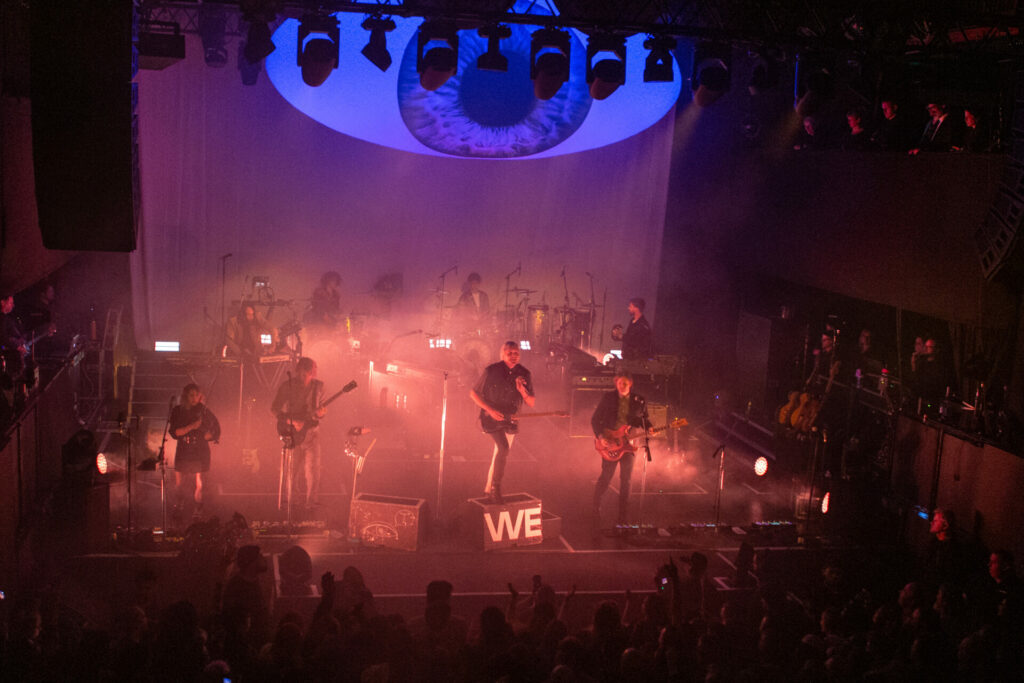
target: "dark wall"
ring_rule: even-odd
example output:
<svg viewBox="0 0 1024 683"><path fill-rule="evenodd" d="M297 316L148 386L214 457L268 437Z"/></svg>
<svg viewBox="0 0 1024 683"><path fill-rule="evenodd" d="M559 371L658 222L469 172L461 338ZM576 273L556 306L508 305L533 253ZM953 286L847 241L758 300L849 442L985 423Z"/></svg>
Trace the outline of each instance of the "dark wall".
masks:
<svg viewBox="0 0 1024 683"><path fill-rule="evenodd" d="M741 308L750 308L750 281L776 278L848 297L948 320L990 328L1014 328L1015 308L1011 295L1000 285L985 281L972 238L991 202L1005 163L1003 156L946 154L911 156L895 153L830 150L796 151L792 148L800 121L776 120L755 147L742 135L745 96L736 94L737 102L722 101L706 110L680 106L668 198L657 326L659 349L682 353L688 360L690 381L705 391L728 378L734 360L736 319Z"/></svg>

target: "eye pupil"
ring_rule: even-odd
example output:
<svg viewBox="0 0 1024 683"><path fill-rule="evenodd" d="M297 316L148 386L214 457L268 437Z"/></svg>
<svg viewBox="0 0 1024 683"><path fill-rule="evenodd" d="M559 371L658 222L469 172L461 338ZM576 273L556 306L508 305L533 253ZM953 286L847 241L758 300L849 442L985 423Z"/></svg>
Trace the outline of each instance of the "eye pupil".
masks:
<svg viewBox="0 0 1024 683"><path fill-rule="evenodd" d="M473 65L465 71L459 90L459 101L467 117L483 126L497 128L516 125L524 120L534 108L535 100L529 74L528 62L522 54L509 55L509 67L506 73L479 70Z"/></svg>

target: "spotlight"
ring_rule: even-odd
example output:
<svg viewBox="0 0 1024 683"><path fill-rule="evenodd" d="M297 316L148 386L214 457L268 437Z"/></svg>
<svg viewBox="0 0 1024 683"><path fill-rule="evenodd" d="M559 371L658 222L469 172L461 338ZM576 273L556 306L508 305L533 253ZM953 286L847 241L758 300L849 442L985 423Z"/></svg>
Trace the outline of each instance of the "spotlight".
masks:
<svg viewBox="0 0 1024 683"><path fill-rule="evenodd" d="M569 78L570 50L570 37L568 32L550 28L536 30L531 36L531 61L530 76L534 83L534 93L536 98L542 100L551 100Z"/></svg>
<svg viewBox="0 0 1024 683"><path fill-rule="evenodd" d="M332 71L338 67L339 55L339 30L337 20L331 16L307 15L301 21L298 33L297 62L302 71L302 79L308 86L317 87L324 83ZM309 36L316 33L315 37Z"/></svg>
<svg viewBox="0 0 1024 683"><path fill-rule="evenodd" d="M693 69L691 77L691 86L694 93L694 102L700 107L706 107L712 104L728 91L731 83L730 69L731 63L731 46L709 43L702 43L695 48Z"/></svg>
<svg viewBox="0 0 1024 683"><path fill-rule="evenodd" d="M239 4L243 20L249 23L249 27L244 49L244 56L250 64L258 63L277 49L271 38L270 22L274 21L281 6L281 0L241 0Z"/></svg>
<svg viewBox="0 0 1024 683"><path fill-rule="evenodd" d="M228 55L226 47L226 39L227 13L224 7L209 3L203 3L200 7L198 19L198 29L203 47L205 64L212 67L224 67L228 61Z"/></svg>
<svg viewBox="0 0 1024 683"><path fill-rule="evenodd" d="M624 37L607 34L592 35L588 40L587 51L586 82L590 85L590 96L596 100L604 100L616 91L618 87L625 83L625 72L626 60L625 41Z"/></svg>
<svg viewBox="0 0 1024 683"><path fill-rule="evenodd" d="M766 475L768 468L768 464L767 459L763 456L761 456L756 459L754 466L754 470L756 475L760 477Z"/></svg>
<svg viewBox="0 0 1024 683"><path fill-rule="evenodd" d="M773 88L778 84L779 78L779 66L776 60L760 55L756 55L750 79L748 83L748 91L753 96L760 95Z"/></svg>
<svg viewBox="0 0 1024 683"><path fill-rule="evenodd" d="M828 513L830 506L830 492L826 492L821 500L820 510L823 515Z"/></svg>
<svg viewBox="0 0 1024 683"><path fill-rule="evenodd" d="M107 458L105 454L101 452L97 454L96 459L96 468L100 475L106 475L108 472L108 462Z"/></svg>
<svg viewBox="0 0 1024 683"><path fill-rule="evenodd" d="M495 24L478 29L478 34L488 40L488 50L477 59L477 68L482 70L500 72L508 72L508 59L500 51L500 40L510 37L511 29L506 25Z"/></svg>
<svg viewBox="0 0 1024 683"><path fill-rule="evenodd" d="M361 52L368 60L383 72L387 71L392 63L392 59L386 45L386 34L397 27L391 18L369 17L361 25L364 30L370 31L369 41Z"/></svg>
<svg viewBox="0 0 1024 683"><path fill-rule="evenodd" d="M644 43L644 47L650 51L645 63L644 82L670 82L674 80L672 51L677 45L677 41L671 37L657 37L651 36Z"/></svg>
<svg viewBox="0 0 1024 683"><path fill-rule="evenodd" d="M241 43L238 50L237 65L243 85L249 86L253 86L257 84L262 67L262 62L251 62L245 54L246 45Z"/></svg>
<svg viewBox="0 0 1024 683"><path fill-rule="evenodd" d="M186 51L185 44L185 37L177 23L170 22L150 21L141 26L137 40L138 64L140 69L161 70L185 58Z"/></svg>
<svg viewBox="0 0 1024 683"><path fill-rule="evenodd" d="M441 87L456 73L458 61L458 35L453 23L439 20L425 20L419 29L417 47L417 70L420 75L421 86L426 90L433 92Z"/></svg>

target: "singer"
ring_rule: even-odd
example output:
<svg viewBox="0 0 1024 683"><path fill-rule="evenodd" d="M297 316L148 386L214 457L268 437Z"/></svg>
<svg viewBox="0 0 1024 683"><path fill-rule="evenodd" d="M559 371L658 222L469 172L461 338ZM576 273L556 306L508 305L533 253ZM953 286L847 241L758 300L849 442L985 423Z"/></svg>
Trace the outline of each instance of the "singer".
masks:
<svg viewBox="0 0 1024 683"><path fill-rule="evenodd" d="M193 500L195 504L193 519L202 518L204 475L209 471L211 454L210 443L219 441L221 430L218 419L205 405L204 398L196 384L188 384L182 389L180 404L172 408L169 427L170 434L178 442L174 459L175 479L175 501L171 519L180 520L183 513L186 490L190 479L194 480Z"/></svg>
<svg viewBox="0 0 1024 683"><path fill-rule="evenodd" d="M619 467L619 504L617 521L620 525L626 523L627 519L632 473L635 456L629 433L630 428L650 429L645 398L632 392L633 378L627 371L620 369L614 374L615 390L605 393L592 416L591 425L596 438L595 446L602 455L601 472L595 486L593 498L593 521L595 529L600 527L600 507L603 494L607 491L617 464Z"/></svg>

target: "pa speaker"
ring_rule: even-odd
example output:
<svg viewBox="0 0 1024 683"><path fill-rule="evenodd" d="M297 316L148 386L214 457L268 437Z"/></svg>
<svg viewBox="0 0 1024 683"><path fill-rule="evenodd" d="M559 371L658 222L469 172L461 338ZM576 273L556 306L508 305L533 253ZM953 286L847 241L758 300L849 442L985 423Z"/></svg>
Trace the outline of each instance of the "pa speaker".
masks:
<svg viewBox="0 0 1024 683"><path fill-rule="evenodd" d="M133 81L137 68L135 3L119 0L91 0L87 2L31 2L31 86L33 150L38 217L44 245L51 249L114 251L132 251L136 244L139 204L137 86Z"/></svg>

